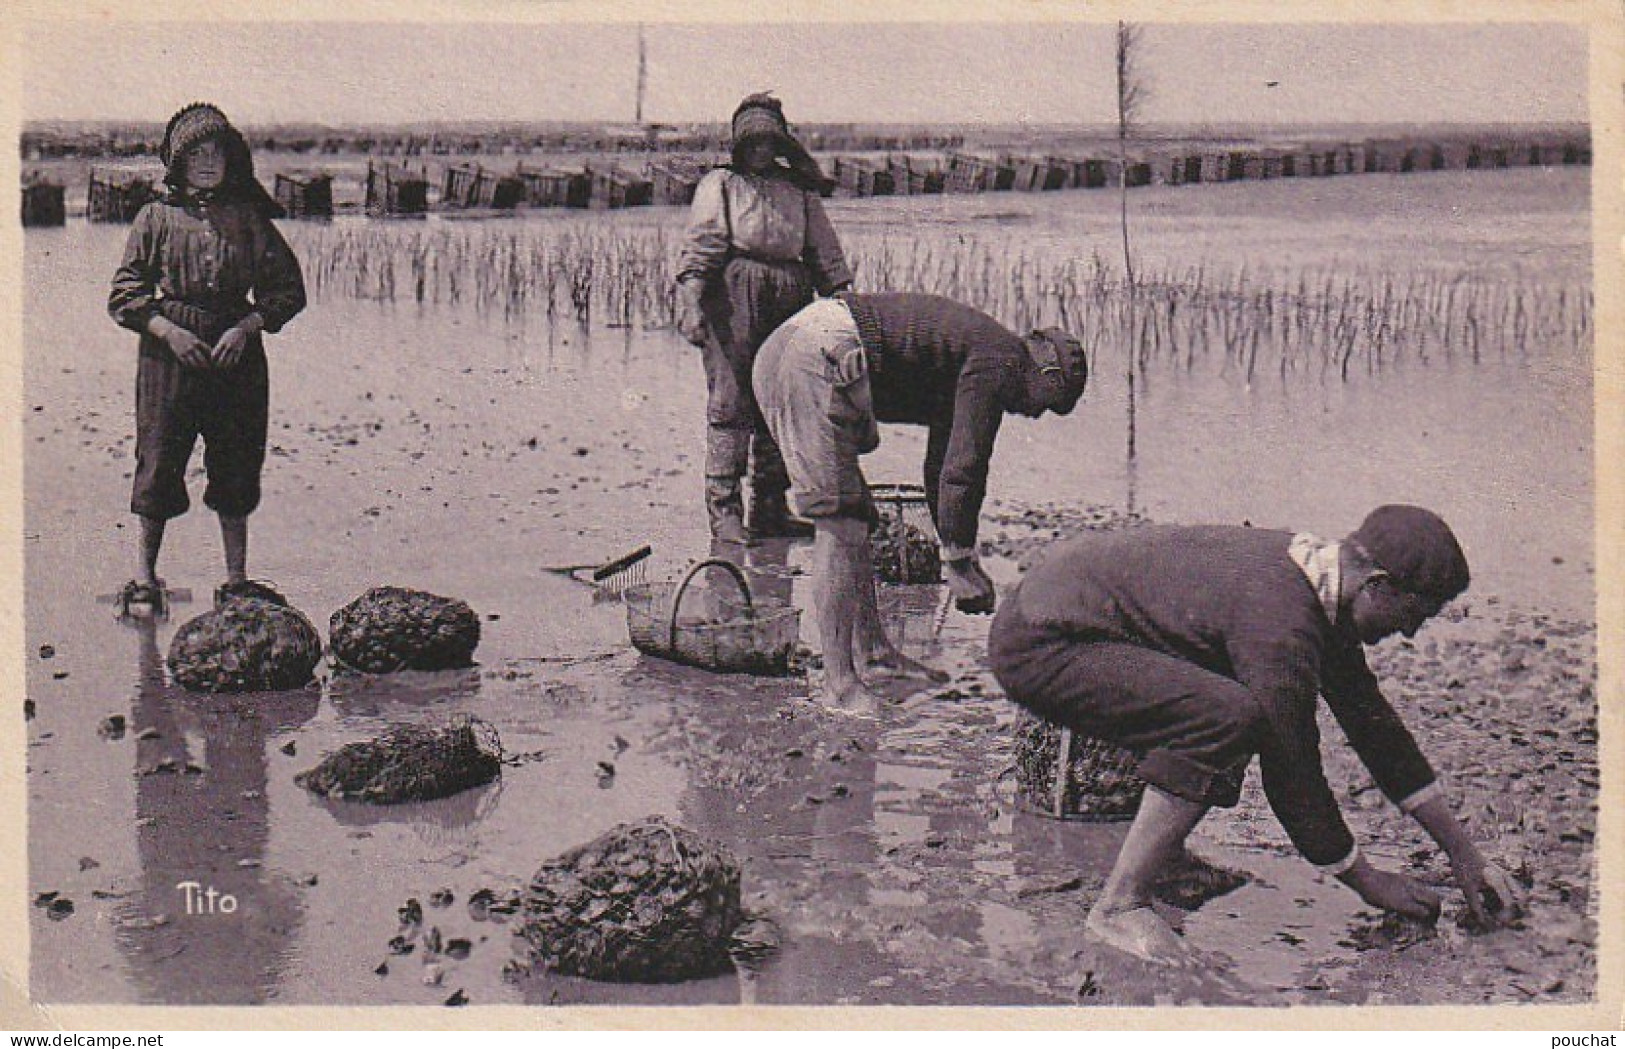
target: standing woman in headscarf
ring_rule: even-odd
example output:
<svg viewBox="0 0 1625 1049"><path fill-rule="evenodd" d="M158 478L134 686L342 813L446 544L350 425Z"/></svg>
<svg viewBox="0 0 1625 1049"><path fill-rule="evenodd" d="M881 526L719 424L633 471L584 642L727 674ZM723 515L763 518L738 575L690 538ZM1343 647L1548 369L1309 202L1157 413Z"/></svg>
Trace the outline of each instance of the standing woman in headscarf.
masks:
<svg viewBox="0 0 1625 1049"><path fill-rule="evenodd" d="M679 332L703 351L708 387L705 499L712 537L725 542L744 543L749 538L810 537L811 527L790 517L785 496L789 483L781 455L763 422L752 391L752 367L759 346L773 330L819 295L828 296L851 288L852 276L819 196L829 184L813 158L790 134L780 101L763 93L745 97L731 118L732 162L707 174L697 188L679 266L677 303ZM750 520L747 534L742 485L748 466L750 474Z"/></svg>

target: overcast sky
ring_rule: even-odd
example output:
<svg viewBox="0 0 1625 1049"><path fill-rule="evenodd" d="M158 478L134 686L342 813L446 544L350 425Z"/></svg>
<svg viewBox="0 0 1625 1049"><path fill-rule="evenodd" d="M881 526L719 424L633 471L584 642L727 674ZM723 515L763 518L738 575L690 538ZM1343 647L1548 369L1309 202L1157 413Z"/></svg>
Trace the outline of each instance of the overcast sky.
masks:
<svg viewBox="0 0 1625 1049"><path fill-rule="evenodd" d="M238 122L394 123L428 119L631 120L635 111L636 25L136 24L101 21L27 26L21 102L23 119L163 119L194 98L216 101ZM970 121L1097 122L1112 119L1111 26L1098 24L847 24L648 25L646 119L673 122L723 120L744 93L771 88L784 100L791 121ZM1578 121L1587 117L1587 42L1584 29L1557 24L1377 25L1146 25L1143 58L1151 91L1145 119L1183 122Z"/></svg>

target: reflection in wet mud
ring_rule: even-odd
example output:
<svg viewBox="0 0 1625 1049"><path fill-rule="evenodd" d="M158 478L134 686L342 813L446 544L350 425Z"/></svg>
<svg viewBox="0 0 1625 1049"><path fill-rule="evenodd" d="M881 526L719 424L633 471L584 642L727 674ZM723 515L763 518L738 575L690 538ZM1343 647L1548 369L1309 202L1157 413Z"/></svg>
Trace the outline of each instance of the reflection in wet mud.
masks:
<svg viewBox="0 0 1625 1049"><path fill-rule="evenodd" d="M356 801L322 799L319 803L340 826L353 829L367 829L385 825L404 825L410 828L423 844L439 848L466 845L473 839L476 825L495 813L502 790L502 780L499 778L486 785L463 791L443 799L410 802L397 805L379 805Z"/></svg>
<svg viewBox="0 0 1625 1049"><path fill-rule="evenodd" d="M794 579L803 574L801 568L791 566L791 553L797 544L788 539L765 539L742 551L736 546L712 541L712 556L733 559L744 571L753 597L769 604L793 605Z"/></svg>
<svg viewBox="0 0 1625 1049"><path fill-rule="evenodd" d="M267 791L267 743L272 736L300 726L315 714L321 696L315 691L257 694L240 698L187 693L166 681L153 621L136 626L139 653L134 707L137 847L141 873L137 892L119 908L117 941L145 1001L178 1004L256 1004L272 999L302 921L298 888L287 874L265 867L271 817Z"/></svg>
<svg viewBox="0 0 1625 1049"><path fill-rule="evenodd" d="M335 711L345 718L417 720L427 711L442 707L448 712L459 709L478 693L481 679L479 669L434 671L404 671L383 676L344 672L330 678L328 692Z"/></svg>
<svg viewBox="0 0 1625 1049"><path fill-rule="evenodd" d="M867 909L876 886L878 847L876 816L876 762L874 754L879 731L878 722L854 721L833 746L813 752L814 771L801 782L801 798L789 802L789 819L782 821L775 836L778 861L795 859L804 879L797 890L809 893L824 907L847 908L855 912ZM869 966L832 971L827 959L842 952L829 941L839 942L839 931L822 925L814 915L798 916L792 914L774 915L794 949L778 951L745 986L754 990L754 999L765 1004L794 1004L811 991L822 1001L837 1001L858 992L857 981L868 975Z"/></svg>

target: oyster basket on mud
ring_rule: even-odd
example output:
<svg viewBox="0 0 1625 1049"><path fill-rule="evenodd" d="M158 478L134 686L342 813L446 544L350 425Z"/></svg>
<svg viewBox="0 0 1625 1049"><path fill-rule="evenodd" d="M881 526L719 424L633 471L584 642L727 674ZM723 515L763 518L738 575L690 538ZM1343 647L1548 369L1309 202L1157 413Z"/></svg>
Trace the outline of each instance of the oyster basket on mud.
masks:
<svg viewBox="0 0 1625 1049"><path fill-rule="evenodd" d="M878 484L870 486L870 494L877 514L869 534L877 579L889 583L941 583L942 577L940 549L924 488L918 485L900 484Z"/></svg>
<svg viewBox="0 0 1625 1049"><path fill-rule="evenodd" d="M710 670L772 676L788 674L799 635L799 609L782 603L753 600L748 582L737 564L717 557L698 562L677 581L643 584L628 589L624 595L630 640L643 653ZM739 602L710 595L703 612L684 607L683 599L696 575L709 568L721 569L731 576L739 589Z"/></svg>
<svg viewBox="0 0 1625 1049"><path fill-rule="evenodd" d="M1017 799L1029 811L1052 818L1102 822L1132 819L1137 812L1146 784L1136 773L1140 755L1111 743L1072 732L1023 712L1018 720L1016 753Z"/></svg>

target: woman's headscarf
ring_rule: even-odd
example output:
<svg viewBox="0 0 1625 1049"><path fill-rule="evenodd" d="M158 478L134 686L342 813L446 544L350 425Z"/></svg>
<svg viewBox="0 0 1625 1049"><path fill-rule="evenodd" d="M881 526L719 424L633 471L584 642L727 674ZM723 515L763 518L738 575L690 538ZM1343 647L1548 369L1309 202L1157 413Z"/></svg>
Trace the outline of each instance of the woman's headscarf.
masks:
<svg viewBox="0 0 1625 1049"><path fill-rule="evenodd" d="M833 181L827 178L813 157L790 133L780 100L766 94L752 94L744 99L735 110L731 122L733 168L743 171L743 150L746 143L755 139L767 138L775 144L775 156L787 165L780 170L785 177L809 192L827 193L833 188Z"/></svg>

